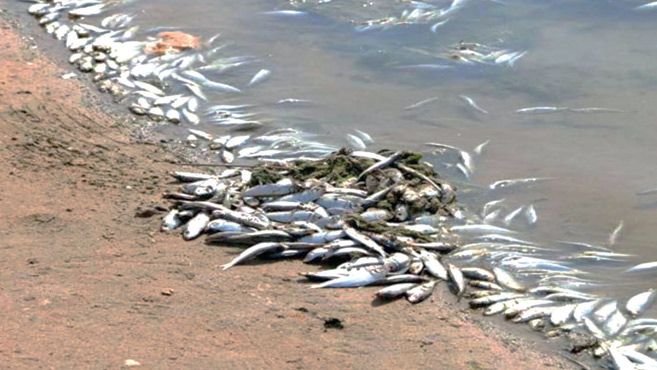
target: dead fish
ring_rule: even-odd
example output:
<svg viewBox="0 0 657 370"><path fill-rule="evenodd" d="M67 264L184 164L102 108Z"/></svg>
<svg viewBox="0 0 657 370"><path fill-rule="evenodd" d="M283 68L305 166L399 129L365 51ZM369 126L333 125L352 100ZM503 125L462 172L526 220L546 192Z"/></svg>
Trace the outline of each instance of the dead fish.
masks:
<svg viewBox="0 0 657 370"><path fill-rule="evenodd" d="M503 269L498 267L494 267L493 272L497 281L500 285L506 288L517 291L524 291L525 287L518 283L515 279L510 273Z"/></svg>
<svg viewBox="0 0 657 370"><path fill-rule="evenodd" d="M366 145L361 138L351 134L347 134L346 137L347 141L350 145L356 149L358 149L362 150L366 148Z"/></svg>
<svg viewBox="0 0 657 370"><path fill-rule="evenodd" d="M657 268L657 262L649 262L645 263L642 263L628 269L624 272L643 272L648 270L652 270L656 268Z"/></svg>
<svg viewBox="0 0 657 370"><path fill-rule="evenodd" d="M219 156L223 163L229 164L233 162L234 160L234 154L229 150L225 149L221 149L220 153L219 151Z"/></svg>
<svg viewBox="0 0 657 370"><path fill-rule="evenodd" d="M639 192L635 195L642 196L656 194L657 194L657 188L652 188L650 189L644 190L640 192Z"/></svg>
<svg viewBox="0 0 657 370"><path fill-rule="evenodd" d="M459 269L455 266L449 263L447 265L447 271L450 279L455 289L457 297L461 297L465 291L465 283L463 275Z"/></svg>
<svg viewBox="0 0 657 370"><path fill-rule="evenodd" d="M416 283L398 283L400 284L395 284L384 288L376 292L375 295L378 299L389 300L397 298L405 294L405 293L413 288L419 285Z"/></svg>
<svg viewBox="0 0 657 370"><path fill-rule="evenodd" d="M225 270L235 265L255 258L265 253L268 253L278 251L285 249L284 245L280 243L264 242L253 245L244 251L229 263L222 266L222 269Z"/></svg>
<svg viewBox="0 0 657 370"><path fill-rule="evenodd" d="M445 24L450 20L448 19L446 19L442 21L436 23L430 28L431 32L436 33L437 29Z"/></svg>
<svg viewBox="0 0 657 370"><path fill-rule="evenodd" d="M465 267L460 269L464 276L468 278L473 279L488 281L490 282L495 281L495 275L491 272L485 269L476 267Z"/></svg>
<svg viewBox="0 0 657 370"><path fill-rule="evenodd" d="M87 16L96 15L100 14L103 10L105 6L105 4L96 4L98 5L93 5L91 6L74 9L70 11L69 10L69 14L74 16L81 17Z"/></svg>
<svg viewBox="0 0 657 370"><path fill-rule="evenodd" d="M374 171L383 169L391 165L396 161L402 157L403 153L399 151L393 154L389 157L374 164L366 169L358 176L356 181L360 180L364 176Z"/></svg>
<svg viewBox="0 0 657 370"><path fill-rule="evenodd" d="M550 322L555 326L560 326L566 323L572 316L574 310L577 305L575 304L569 304L559 307L552 311L550 315Z"/></svg>
<svg viewBox="0 0 657 370"><path fill-rule="evenodd" d="M421 302L431 296L436 285L436 281L431 281L418 286L417 286L406 291L406 296L408 301L412 304L416 304Z"/></svg>
<svg viewBox="0 0 657 370"><path fill-rule="evenodd" d="M446 281L450 279L448 271L442 264L438 258L435 254L421 249L420 254L420 258L422 261L427 272L432 276L439 279Z"/></svg>
<svg viewBox="0 0 657 370"><path fill-rule="evenodd" d="M467 96L463 95L459 95L459 98L465 102L470 106L476 110L484 114L488 114L488 112L477 105L475 101L471 98Z"/></svg>
<svg viewBox="0 0 657 370"><path fill-rule="evenodd" d="M655 290L652 289L645 292L636 295L631 298L627 301L626 308L629 313L634 316L639 316L644 309L652 302L655 296Z"/></svg>
<svg viewBox="0 0 657 370"><path fill-rule="evenodd" d="M608 245L611 246L615 245L622 230L624 226L624 222L625 221L621 220L618 225L613 231L610 235L608 241Z"/></svg>
<svg viewBox="0 0 657 370"><path fill-rule="evenodd" d="M473 149L473 152L478 155L480 155L482 154L484 149L490 142L490 140L488 140L480 144Z"/></svg>
<svg viewBox="0 0 657 370"><path fill-rule="evenodd" d="M411 110L418 109L426 105L439 99L438 97L433 97L431 98L425 99L412 104L407 106L402 109L406 110Z"/></svg>
<svg viewBox="0 0 657 370"><path fill-rule="evenodd" d="M260 71L256 73L250 81L248 85L248 86L252 86L256 84L260 83L267 79L271 74L271 71L266 69L261 69Z"/></svg>
<svg viewBox="0 0 657 370"><path fill-rule="evenodd" d="M382 247L373 240L367 236L350 227L345 227L344 230L345 234L355 241L361 244L385 258L386 254Z"/></svg>
<svg viewBox="0 0 657 370"><path fill-rule="evenodd" d="M280 196L290 194L294 192L298 187L292 179L286 178L272 184L268 184L260 185L253 187L246 191L242 193L242 197L261 197Z"/></svg>
<svg viewBox="0 0 657 370"><path fill-rule="evenodd" d="M528 224L531 225L535 225L538 219L537 213L535 209L533 204L531 204L525 208L525 215L527 219Z"/></svg>
<svg viewBox="0 0 657 370"><path fill-rule="evenodd" d="M511 179L497 181L489 185L489 189L494 190L501 189L505 189L521 185L525 185L543 181L553 180L557 178L551 177L537 177L535 178Z"/></svg>
<svg viewBox="0 0 657 370"><path fill-rule="evenodd" d="M183 235L184 240L191 240L199 236L205 229L210 220L209 214L204 212L200 212L189 221L187 223L184 228Z"/></svg>
<svg viewBox="0 0 657 370"><path fill-rule="evenodd" d="M567 110L570 108L566 107L541 106L536 106L538 107L534 107L522 108L515 111L515 112L519 114L541 114L558 112Z"/></svg>
<svg viewBox="0 0 657 370"><path fill-rule="evenodd" d="M643 10L657 8L657 1L653 2L652 2L641 5L634 8L636 10Z"/></svg>
<svg viewBox="0 0 657 370"><path fill-rule="evenodd" d="M386 270L380 266L374 266L370 267L367 267L355 270L349 273L349 275L311 286L311 288L317 289L318 288L341 288L358 287L372 284L384 278L386 274Z"/></svg>
<svg viewBox="0 0 657 370"><path fill-rule="evenodd" d="M269 15L273 15L292 16L300 16L308 14L308 13L303 11L289 10L275 10L277 11L273 11L263 12L259 14Z"/></svg>

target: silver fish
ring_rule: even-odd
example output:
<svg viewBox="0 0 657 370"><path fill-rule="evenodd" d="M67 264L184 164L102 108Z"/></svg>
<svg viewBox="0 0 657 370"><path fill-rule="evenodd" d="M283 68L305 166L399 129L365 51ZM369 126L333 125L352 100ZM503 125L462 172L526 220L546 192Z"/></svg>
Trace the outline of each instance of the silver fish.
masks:
<svg viewBox="0 0 657 370"><path fill-rule="evenodd" d="M408 291L417 286L417 283L398 283L400 284L395 284L384 288L376 292L375 296L380 299L388 300L397 298L403 295Z"/></svg>
<svg viewBox="0 0 657 370"><path fill-rule="evenodd" d="M558 112L568 110L568 107L562 107L542 106L539 106L535 107L531 107L519 109L515 111L516 113L521 114L541 114Z"/></svg>
<svg viewBox="0 0 657 370"><path fill-rule="evenodd" d="M412 304L416 304L421 302L428 298L432 294L434 289L436 285L436 281L432 281L425 283L416 287L409 289L406 293L407 300Z"/></svg>
<svg viewBox="0 0 657 370"><path fill-rule="evenodd" d="M191 240L199 236L205 229L210 220L210 215L204 212L200 212L187 223L184 228L183 235L184 240Z"/></svg>
<svg viewBox="0 0 657 370"><path fill-rule="evenodd" d="M346 137L348 143L354 148L362 150L366 148L366 145L361 138L351 134L347 134Z"/></svg>
<svg viewBox="0 0 657 370"><path fill-rule="evenodd" d="M344 231L347 236L356 242L360 243L371 250L384 257L386 256L386 254L382 247L375 242L367 236L350 227L345 227Z"/></svg>
<svg viewBox="0 0 657 370"><path fill-rule="evenodd" d="M656 291L652 289L645 292L637 294L628 300L626 306L627 311L632 315L636 317L640 315L654 299Z"/></svg>
<svg viewBox="0 0 657 370"><path fill-rule="evenodd" d="M463 95L459 95L459 98L465 102L470 106L476 110L484 114L488 114L488 112L477 105L475 101L471 98L467 96Z"/></svg>
<svg viewBox="0 0 657 370"><path fill-rule="evenodd" d="M259 83L263 82L266 79L271 75L271 71L266 69L261 69L260 71L256 73L250 81L248 85L248 86L252 86Z"/></svg>
<svg viewBox="0 0 657 370"><path fill-rule="evenodd" d="M411 110L418 109L426 105L439 99L438 97L433 97L431 98L425 99L412 104L407 106L402 109L406 110Z"/></svg>
<svg viewBox="0 0 657 370"><path fill-rule="evenodd" d="M285 248L283 244L278 243L266 242L256 244L249 248L245 250L228 264L223 265L222 269L225 270L235 265L254 258L262 254L281 250Z"/></svg>
<svg viewBox="0 0 657 370"><path fill-rule="evenodd" d="M421 249L420 253L420 257L427 271L430 275L442 280L447 281L449 280L449 275L448 271L442 264L438 258L435 254Z"/></svg>
<svg viewBox="0 0 657 370"><path fill-rule="evenodd" d="M624 222L625 221L621 220L618 225L613 231L610 235L608 241L608 245L611 246L615 245L617 241L624 226Z"/></svg>
<svg viewBox="0 0 657 370"><path fill-rule="evenodd" d="M500 285L506 288L517 291L524 291L525 287L518 283L515 279L510 273L503 269L498 267L494 267L493 272L497 281Z"/></svg>
<svg viewBox="0 0 657 370"><path fill-rule="evenodd" d="M311 288L317 289L318 288L341 288L358 287L372 284L384 278L385 278L386 272L384 268L380 266L375 266L371 267L366 267L352 271L349 275L311 286Z"/></svg>
<svg viewBox="0 0 657 370"><path fill-rule="evenodd" d="M493 183L489 185L490 190L504 189L520 185L525 185L530 184L541 181L545 181L557 179L553 177L538 177L534 178L512 179L505 180L501 180Z"/></svg>
<svg viewBox="0 0 657 370"><path fill-rule="evenodd" d="M447 269L448 275L456 291L456 296L461 297L465 291L465 283L463 275L459 269L455 266L449 263L448 262Z"/></svg>

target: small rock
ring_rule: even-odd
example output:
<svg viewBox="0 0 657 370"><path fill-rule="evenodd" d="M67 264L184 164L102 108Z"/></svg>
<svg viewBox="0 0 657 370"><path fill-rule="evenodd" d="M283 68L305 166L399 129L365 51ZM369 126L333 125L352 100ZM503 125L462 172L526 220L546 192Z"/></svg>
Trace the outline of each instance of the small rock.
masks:
<svg viewBox="0 0 657 370"><path fill-rule="evenodd" d="M173 296L174 290L170 288L166 288L162 290L161 294L167 296L171 296L172 294Z"/></svg>

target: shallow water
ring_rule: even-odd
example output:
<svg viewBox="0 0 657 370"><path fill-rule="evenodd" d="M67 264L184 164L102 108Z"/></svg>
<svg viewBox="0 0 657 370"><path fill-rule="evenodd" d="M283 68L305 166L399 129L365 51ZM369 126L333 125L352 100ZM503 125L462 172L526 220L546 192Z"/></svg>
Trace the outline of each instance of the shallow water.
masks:
<svg viewBox="0 0 657 370"><path fill-rule="evenodd" d="M482 185L479 190L464 185L461 200L476 213L486 201L505 197L507 213L520 205L534 203L539 218L536 227L517 226L521 236L553 247L553 251L534 253L556 261L577 247L553 244L554 240L585 242L604 246L612 230L623 220L625 227L613 251L635 255L627 260L599 265L591 261L565 261L568 265L589 273L586 278L600 284L588 289L622 299L654 286L655 275L630 275L622 271L636 263L657 260L657 195L636 196L640 190L657 187L654 147L657 131L653 129L657 97L657 50L654 46L657 11L635 11L640 1L464 1L462 7L447 16L429 23L400 25L363 30L358 25L370 19L397 16L419 4L391 1L368 2L335 0L322 3L247 0L238 2L143 0L122 6L116 11L137 14L138 38L157 35L163 26L208 38L218 33L222 35L215 44L230 44L220 52L225 56L252 55L256 61L228 72L209 76L244 90L241 95L210 94L208 104L252 104L265 126L260 131L293 126L307 133L307 139L338 146L349 145L344 136L360 128L376 140L370 149L403 148L431 153L426 141L453 145L468 151L490 139L482 155L475 158L476 170L467 182ZM474 63L457 63L435 55L463 41L511 51L528 52L512 66ZM526 177L556 177L529 187L495 193L482 190L496 180ZM515 110L534 106L550 106L576 108L601 107L614 112L580 113L566 110L549 114L517 114ZM428 156L439 172L450 179L465 180L456 169L441 164L441 156ZM157 131L171 138L185 138L189 125L162 125ZM269 79L250 88L247 81L263 67L274 71ZM235 133L228 128L202 121L198 128L216 135ZM275 102L290 98L310 100L307 104L280 105ZM460 95L471 97L487 114L475 110L464 102ZM428 98L436 99L415 110L403 108ZM280 14L271 11L295 9L305 14ZM448 18L448 22L431 32L434 22ZM452 1L437 1L430 4L444 8Z"/></svg>
<svg viewBox="0 0 657 370"><path fill-rule="evenodd" d="M657 260L657 196L638 197L634 193L657 185L654 144L657 134L653 127L657 86L654 40L657 12L641 12L632 10L641 2L543 1L468 2L433 34L431 24L404 25L358 32L351 20L361 21L387 15L398 15L410 5L382 1L365 8L361 2L335 1L321 5L297 4L307 15L264 14L269 11L295 8L283 2L263 1L218 2L206 1L175 2L143 0L128 7L131 11L145 13L138 22L142 30L167 24L208 37L220 31L234 55L256 55L259 61L229 74L222 80L243 87L260 67L273 70L272 78L236 97L213 96L213 102L263 104L258 108L272 127L296 127L317 135L313 140L345 146L344 136L356 127L370 134L376 141L374 148L394 147L430 151L423 143L433 140L470 150L483 141L491 140L483 155L476 159L477 169L470 181L484 185L500 179L534 176L558 178L529 188L507 193L509 211L521 204L534 202L539 216L538 226L526 232L536 240L564 240L603 244L621 219L626 224L614 251L638 255L640 261ZM515 51L529 51L513 66L456 64L415 50L435 53L462 40ZM653 279L635 279L615 272L610 280L608 271L597 271L599 281L613 280L609 288L618 296L628 296L652 285ZM598 113L515 114L516 109L533 106L600 107L623 111ZM285 98L309 99L314 103L289 108L271 104ZM468 95L490 114L477 113L457 96ZM398 68L418 64L451 64L451 69ZM432 97L438 98L417 110L403 110L408 105ZM201 124L200 128L217 133L225 129ZM453 169L443 169L448 176L459 176ZM166 128L174 135L181 131ZM435 2L442 7L449 2Z"/></svg>

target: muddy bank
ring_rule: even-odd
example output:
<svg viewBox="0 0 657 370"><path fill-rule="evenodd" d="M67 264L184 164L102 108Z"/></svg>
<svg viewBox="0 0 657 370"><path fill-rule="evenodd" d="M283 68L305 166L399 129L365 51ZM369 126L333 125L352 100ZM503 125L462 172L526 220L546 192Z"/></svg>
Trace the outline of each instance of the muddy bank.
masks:
<svg viewBox="0 0 657 370"><path fill-rule="evenodd" d="M0 309L3 313L0 356L6 368L120 368L130 358L145 368L325 368L341 367L505 369L550 368L572 368L572 364L558 357L559 343L547 341L506 323L502 332L496 320L484 320L469 312L442 285L428 302L413 307L402 301L376 307L371 306L371 290L309 290L300 282L297 272L309 267L294 261L271 264L254 264L223 272L217 267L231 259L237 249L205 246L201 241L183 242L178 235L159 234L159 208L166 205L158 196L176 159L160 146L131 140L131 118L107 113L106 99L78 81L60 79L68 70L46 59L40 48L49 41L45 35L34 34L36 41L20 32L36 24L19 25L4 11L0 26L0 155L4 175L0 177L0 280Z"/></svg>

